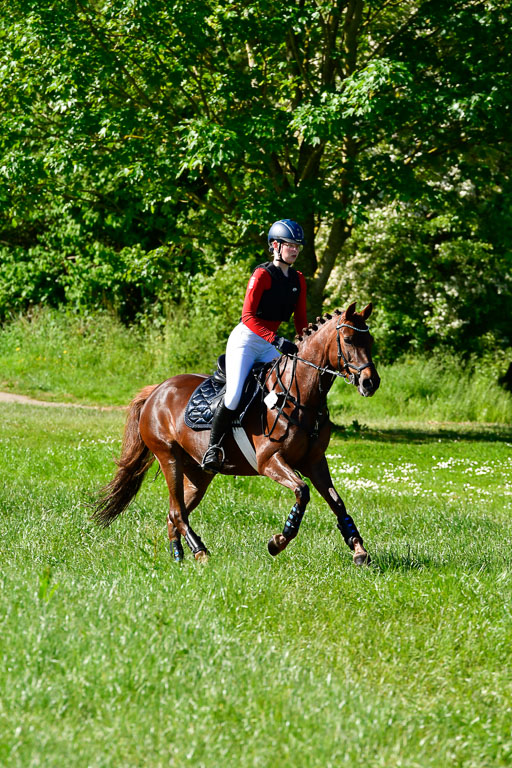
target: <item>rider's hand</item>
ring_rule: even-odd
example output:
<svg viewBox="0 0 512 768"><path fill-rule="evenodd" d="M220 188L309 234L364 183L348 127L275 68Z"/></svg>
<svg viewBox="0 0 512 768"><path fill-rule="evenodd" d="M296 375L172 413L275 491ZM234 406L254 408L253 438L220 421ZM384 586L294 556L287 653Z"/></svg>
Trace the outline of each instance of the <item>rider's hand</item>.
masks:
<svg viewBox="0 0 512 768"><path fill-rule="evenodd" d="M283 337L276 337L274 342L274 346L281 352L286 355L292 355L298 353L298 348L295 344Z"/></svg>

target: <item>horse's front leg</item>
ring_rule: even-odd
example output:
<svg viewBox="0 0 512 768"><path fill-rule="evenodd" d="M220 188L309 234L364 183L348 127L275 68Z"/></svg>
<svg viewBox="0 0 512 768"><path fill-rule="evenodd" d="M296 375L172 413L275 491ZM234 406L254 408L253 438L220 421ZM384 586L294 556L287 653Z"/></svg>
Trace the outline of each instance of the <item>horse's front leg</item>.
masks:
<svg viewBox="0 0 512 768"><path fill-rule="evenodd" d="M338 494L331 478L327 461L325 455L320 461L304 469L304 474L312 480L314 486L326 501L337 517L337 526L349 548L353 550L353 561L357 566L370 564L370 557L363 544L363 540L352 518L348 513L344 503Z"/></svg>
<svg viewBox="0 0 512 768"><path fill-rule="evenodd" d="M268 543L268 551L273 557L285 549L289 542L297 536L310 496L309 487L278 454L274 454L263 471L265 475L294 491L296 502L289 514L281 534L275 534Z"/></svg>

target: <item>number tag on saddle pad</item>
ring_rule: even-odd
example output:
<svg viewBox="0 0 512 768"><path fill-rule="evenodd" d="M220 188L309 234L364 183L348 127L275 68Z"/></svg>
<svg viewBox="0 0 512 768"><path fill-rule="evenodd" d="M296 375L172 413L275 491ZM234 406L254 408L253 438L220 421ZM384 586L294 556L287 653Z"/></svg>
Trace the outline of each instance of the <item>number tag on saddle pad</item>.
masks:
<svg viewBox="0 0 512 768"><path fill-rule="evenodd" d="M265 404L270 411L273 407L274 408L278 401L278 396L275 391L271 391L265 396L264 401Z"/></svg>

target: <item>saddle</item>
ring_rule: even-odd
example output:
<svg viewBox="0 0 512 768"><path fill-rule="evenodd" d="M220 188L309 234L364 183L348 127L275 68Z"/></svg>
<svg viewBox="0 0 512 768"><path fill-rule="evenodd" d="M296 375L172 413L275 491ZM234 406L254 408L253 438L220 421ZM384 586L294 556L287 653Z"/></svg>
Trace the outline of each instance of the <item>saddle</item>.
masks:
<svg viewBox="0 0 512 768"><path fill-rule="evenodd" d="M186 407L184 419L186 426L196 431L211 429L212 422L215 411L225 392L226 382L225 355L223 354L217 359L217 368L213 374L202 382L193 392ZM260 383L268 364L256 363L251 370L246 380L239 405L236 411L236 422L241 424L250 406L261 388Z"/></svg>

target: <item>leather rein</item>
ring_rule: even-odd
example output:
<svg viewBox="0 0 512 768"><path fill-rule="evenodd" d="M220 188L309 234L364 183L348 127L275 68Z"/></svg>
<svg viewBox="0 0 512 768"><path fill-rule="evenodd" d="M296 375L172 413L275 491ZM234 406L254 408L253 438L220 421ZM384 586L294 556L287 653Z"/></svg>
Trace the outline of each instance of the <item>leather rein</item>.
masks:
<svg viewBox="0 0 512 768"><path fill-rule="evenodd" d="M319 366L301 357L297 354L283 356L291 359L293 367L290 379L290 384L287 388L282 381L279 368L279 362L283 358L279 358L271 368L267 376L267 382L271 373L276 369L277 382L283 391L277 394L284 397L282 404L277 409L272 427L268 430L264 414L262 411L262 420L263 434L267 437L271 436L282 414L288 422L297 426L301 426L299 422L283 411L289 401L299 409L307 409L304 405L290 393L291 387L295 378L297 360L316 369L320 374L325 373L341 378L348 383L356 385L359 374L365 369L372 366L371 362L358 366L348 360L343 351L340 338L341 334L341 328L346 327L358 332L369 332L369 328L357 328L347 323L338 323L336 326L337 338L338 371L324 366ZM327 397L327 390L324 398L325 406L317 412L317 417L310 437L317 436L320 428L328 418ZM260 383L263 401L266 389ZM320 394L324 395L320 379ZM324 418L320 418L326 408Z"/></svg>

